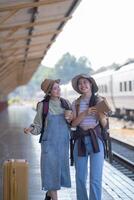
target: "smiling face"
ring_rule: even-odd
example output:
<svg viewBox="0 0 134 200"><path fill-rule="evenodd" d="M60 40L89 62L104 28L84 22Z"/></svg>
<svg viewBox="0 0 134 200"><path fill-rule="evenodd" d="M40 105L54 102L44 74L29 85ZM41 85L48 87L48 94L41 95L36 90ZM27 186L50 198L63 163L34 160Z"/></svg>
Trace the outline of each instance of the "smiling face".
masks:
<svg viewBox="0 0 134 200"><path fill-rule="evenodd" d="M51 97L60 97L60 88L59 84L55 82L52 87L51 92Z"/></svg>
<svg viewBox="0 0 134 200"><path fill-rule="evenodd" d="M80 78L78 81L78 87L81 93L84 94L91 94L92 92L92 84L88 79L84 78Z"/></svg>

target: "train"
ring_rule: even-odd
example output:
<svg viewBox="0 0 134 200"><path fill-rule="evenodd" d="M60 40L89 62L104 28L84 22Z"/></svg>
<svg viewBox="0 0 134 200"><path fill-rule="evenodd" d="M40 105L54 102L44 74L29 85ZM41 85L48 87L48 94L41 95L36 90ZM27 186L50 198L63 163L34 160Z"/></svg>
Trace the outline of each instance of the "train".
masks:
<svg viewBox="0 0 134 200"><path fill-rule="evenodd" d="M134 122L134 63L130 63L120 67L119 69L106 70L106 71L94 74L91 76L95 79L99 89L98 91L98 95L106 97L107 100L110 106L111 106L112 114L113 115L119 118L123 118L127 120L133 120ZM62 94L64 90L64 96L70 100L71 101L73 101L78 95L73 89L71 85L71 83L68 84L63 86L62 87Z"/></svg>

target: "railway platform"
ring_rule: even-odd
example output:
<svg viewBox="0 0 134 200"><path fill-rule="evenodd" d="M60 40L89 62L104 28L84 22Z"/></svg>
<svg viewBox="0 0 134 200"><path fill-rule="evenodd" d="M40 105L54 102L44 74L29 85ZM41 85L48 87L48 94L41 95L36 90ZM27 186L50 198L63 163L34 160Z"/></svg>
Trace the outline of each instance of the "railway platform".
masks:
<svg viewBox="0 0 134 200"><path fill-rule="evenodd" d="M17 159L19 158L28 160L29 164L29 200L44 200L44 193L41 189L40 176L40 145L38 142L39 136L25 135L23 132L23 128L28 126L32 121L35 115L35 111L29 106L23 105L19 106L17 105L15 106L11 106L6 110L0 113L0 180L0 200L2 200L2 167L4 160L12 158ZM105 161L104 165L103 184L103 189L102 200L134 200L134 182L128 178L119 171L113 167L107 162ZM73 166L70 167L71 172L71 176L72 186L70 189L63 189L58 192L59 200L76 200L75 187L75 170Z"/></svg>
<svg viewBox="0 0 134 200"><path fill-rule="evenodd" d="M111 118L110 121L110 133L112 137L129 145L133 147L134 147L134 123L132 122L128 122L126 121L113 118Z"/></svg>

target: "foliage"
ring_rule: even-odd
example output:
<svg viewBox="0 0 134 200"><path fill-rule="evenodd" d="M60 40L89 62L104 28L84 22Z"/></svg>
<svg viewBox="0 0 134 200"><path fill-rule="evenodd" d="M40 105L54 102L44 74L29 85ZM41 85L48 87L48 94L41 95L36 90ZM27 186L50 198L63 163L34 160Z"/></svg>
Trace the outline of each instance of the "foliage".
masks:
<svg viewBox="0 0 134 200"><path fill-rule="evenodd" d="M93 73L93 69L91 68L91 64L89 60L85 57L81 57L77 60L74 56L69 53L67 53L62 56L62 57L55 66L55 72L56 78L60 78L61 77L63 85L64 84L65 84L69 82L72 78L73 77L78 74L83 73L88 74L86 73L91 74Z"/></svg>

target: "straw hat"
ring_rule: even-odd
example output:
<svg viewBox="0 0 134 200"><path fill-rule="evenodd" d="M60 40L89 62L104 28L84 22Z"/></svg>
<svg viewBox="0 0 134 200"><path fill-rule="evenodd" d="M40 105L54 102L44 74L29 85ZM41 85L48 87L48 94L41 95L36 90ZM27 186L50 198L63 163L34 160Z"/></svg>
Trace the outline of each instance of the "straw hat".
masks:
<svg viewBox="0 0 134 200"><path fill-rule="evenodd" d="M54 83L60 83L60 79L55 80L49 79L45 79L41 84L41 88L44 92L45 93L47 94L51 92L52 86L53 88Z"/></svg>
<svg viewBox="0 0 134 200"><path fill-rule="evenodd" d="M78 82L80 78L84 78L88 80L90 80L88 81L92 83L92 89L95 94L98 90L98 87L93 77L89 76L85 74L81 74L76 76L72 79L72 86L74 90L80 94L81 94L81 92L78 88Z"/></svg>

